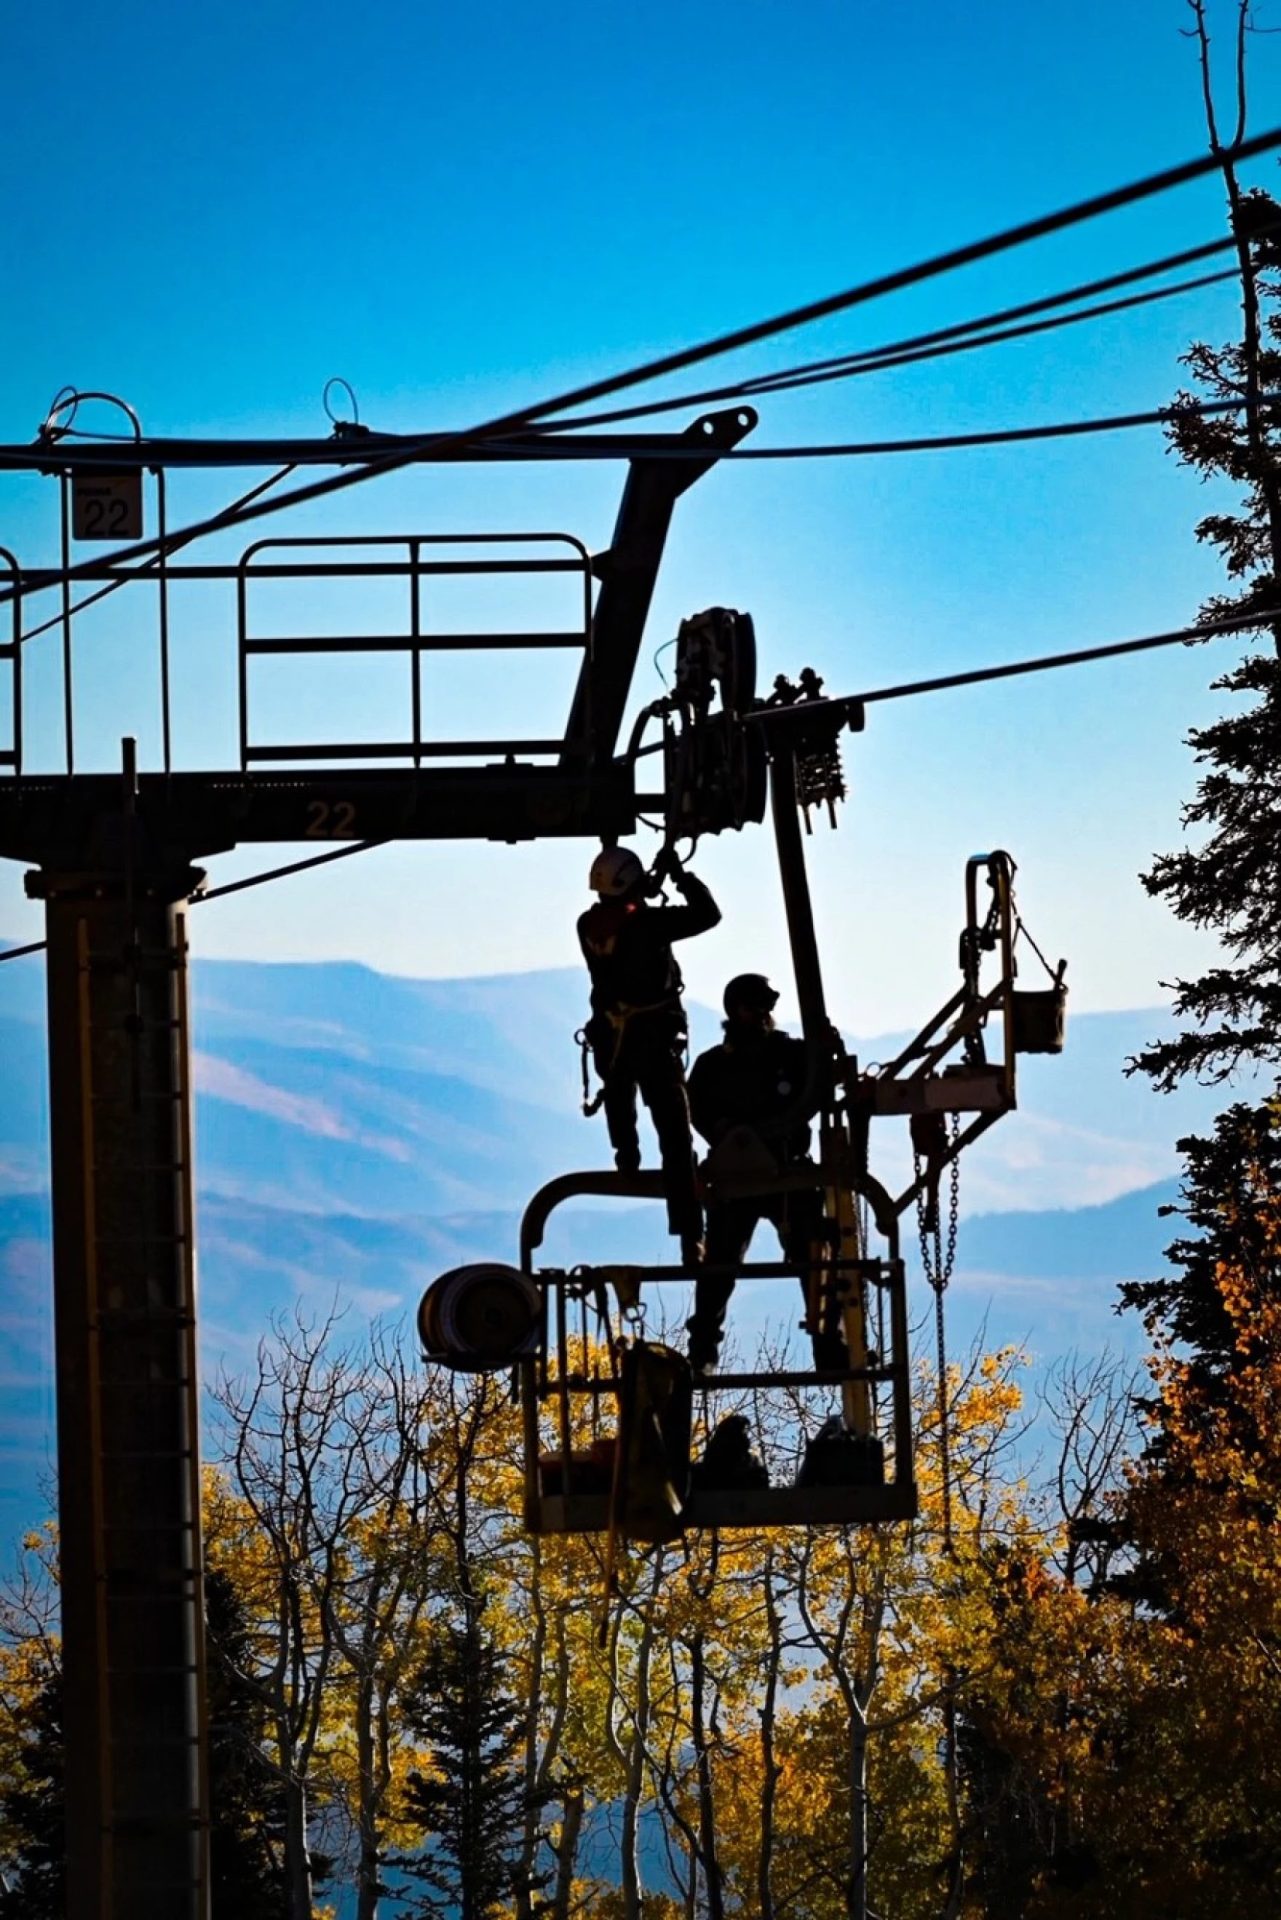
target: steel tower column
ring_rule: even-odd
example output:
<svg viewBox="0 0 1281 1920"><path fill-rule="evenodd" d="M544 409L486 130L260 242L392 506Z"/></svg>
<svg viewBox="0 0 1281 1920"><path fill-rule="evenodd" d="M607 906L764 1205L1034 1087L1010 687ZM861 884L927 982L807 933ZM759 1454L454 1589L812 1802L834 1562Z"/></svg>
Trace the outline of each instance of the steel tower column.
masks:
<svg viewBox="0 0 1281 1920"><path fill-rule="evenodd" d="M68 1911L73 1920L208 1920L208 1812L203 1635L185 904L201 876L186 866L147 872L126 846L106 871L43 871L28 876L28 892L45 901L48 951L54 1278L66 1768Z"/></svg>

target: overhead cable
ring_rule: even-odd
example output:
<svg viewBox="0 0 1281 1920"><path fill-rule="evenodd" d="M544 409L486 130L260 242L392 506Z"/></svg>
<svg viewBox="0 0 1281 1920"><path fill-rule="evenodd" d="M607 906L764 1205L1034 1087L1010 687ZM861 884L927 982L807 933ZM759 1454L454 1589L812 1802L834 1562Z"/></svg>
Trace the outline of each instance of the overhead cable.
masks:
<svg viewBox="0 0 1281 1920"><path fill-rule="evenodd" d="M213 888L194 896L192 904L198 904L245 890L312 868L317 867L386 845L387 840L375 839L347 845L292 863L253 874L242 879Z"/></svg>
<svg viewBox="0 0 1281 1920"><path fill-rule="evenodd" d="M1249 406L1271 407L1281 404L1281 394L1261 395L1257 404L1244 399L1221 402L1188 401L1146 411L1025 427L863 442L825 443L769 447L738 447L723 449L716 458L723 461L864 457L1028 442L1166 424L1183 414L1216 415L1244 410ZM599 451L590 436L564 447L560 457L571 460L611 459L626 456L628 442L600 436ZM662 458L676 460L707 457L697 445L672 447ZM502 452L504 443L496 442L495 451Z"/></svg>
<svg viewBox="0 0 1281 1920"><path fill-rule="evenodd" d="M0 962L11 960L44 951L47 943L41 941L0 951Z"/></svg>
<svg viewBox="0 0 1281 1920"><path fill-rule="evenodd" d="M1235 266L1118 299L1089 305L1067 314L1052 315L1038 321L992 328L985 332L967 331L965 336L931 346L850 358L849 363L812 371L803 369L760 378L747 384L744 398L834 381L849 376L941 358L980 347L1022 339L1146 305L1239 277Z"/></svg>
<svg viewBox="0 0 1281 1920"><path fill-rule="evenodd" d="M384 839L355 843L279 867L258 872L244 878L194 895L189 904L194 906L364 852L388 844ZM47 950L47 942L39 941L22 946L0 951L0 963Z"/></svg>
<svg viewBox="0 0 1281 1920"><path fill-rule="evenodd" d="M1058 292L897 341L662 400L542 423L535 431L548 436L739 398L745 398L933 359L975 347L1015 340L1169 298L1238 277L1237 266L1114 301L1104 302L1027 326L1009 325L1227 251L1237 244L1231 235ZM264 458L289 458L292 464L362 461L424 439L424 434L384 434L365 429L360 443L335 444L334 438L305 441L221 441L146 439L126 443L142 464L183 465L249 464ZM120 464L115 445L98 447L92 442L66 458L50 447L0 446L0 469L29 470L37 461L43 471L57 464L75 468Z"/></svg>
<svg viewBox="0 0 1281 1920"><path fill-rule="evenodd" d="M856 457L1022 442L1164 424L1187 414L1212 416L1244 410L1252 404L1267 407L1281 404L1281 394L1261 396L1260 400L1202 401L1189 396L1153 409L1024 427L868 441L784 445L719 447L714 456L718 461ZM459 458L518 463L527 460L606 462L622 460L705 461L710 457L705 445L684 435L602 434L539 437L532 447L528 436L471 444ZM83 564L93 577L114 576L115 584L153 577L154 561L135 568L116 568L114 557ZM59 567L21 569L22 592L33 593L61 585L65 576ZM170 568L170 579L220 577L217 567ZM63 621L60 614L27 631L23 638L32 638ZM73 613L93 604L102 594L94 593L71 609ZM227 565L220 573L230 577L237 569Z"/></svg>
<svg viewBox="0 0 1281 1920"><path fill-rule="evenodd" d="M741 398L750 399L769 393L938 358L980 346L1011 341L1162 300L1238 277L1234 267L1027 325L1005 325L1168 270L1176 262L1184 263L1226 250L1236 244L1231 237L1150 264L976 318L879 346L799 364L795 367L664 400L542 423L538 431L547 435Z"/></svg>
<svg viewBox="0 0 1281 1920"><path fill-rule="evenodd" d="M967 322L916 339L938 344L917 345L913 340L832 361L818 361L732 384L658 401L540 424L516 443L474 438L451 456L479 460L502 449L503 458L538 459L556 457L543 450L581 428L619 424L723 401L748 400L866 375L1042 334L1237 278L1236 267L1028 323L977 331L988 322ZM331 441L264 440L235 442L163 441L132 443L139 466L247 465L266 458L288 458L290 465L366 462L380 452L420 441L422 435L370 434L359 444L337 449ZM114 470L121 464L114 449L89 448L68 465L72 472L98 468ZM27 470L33 457L28 449L0 446L0 469ZM584 457L620 457L616 438L601 437L598 444L583 435ZM659 451L646 443L635 457ZM1052 296L1052 302L1066 302L1076 294Z"/></svg>
<svg viewBox="0 0 1281 1920"><path fill-rule="evenodd" d="M884 687L840 699L800 703L793 707L762 709L750 717L772 726L802 723L817 710L852 709L872 703L940 691L1218 637L1281 618L1281 607L1256 609L1230 618L1136 639ZM196 905L388 844L385 840L373 840L354 844L256 874L194 896L191 905ZM43 940L0 952L0 963L46 950Z"/></svg>
<svg viewBox="0 0 1281 1920"><path fill-rule="evenodd" d="M1258 609L1221 620L1136 639L1077 650L881 688L855 697L866 704L977 684L1208 639L1239 632L1281 618L1281 607Z"/></svg>
<svg viewBox="0 0 1281 1920"><path fill-rule="evenodd" d="M1226 160L1237 163L1281 147L1281 127L1038 217L817 300L578 387L527 407L500 416L469 430L435 435L364 464L298 487L273 501L257 501L234 512L225 510L183 531L193 539L322 497L390 473L476 437L494 437L519 430L552 415L663 376L919 284L1155 196L1219 171ZM158 549L153 539L117 549L109 558L116 565L150 556ZM13 596L10 588L0 593L0 605ZM67 577L79 577L73 566Z"/></svg>

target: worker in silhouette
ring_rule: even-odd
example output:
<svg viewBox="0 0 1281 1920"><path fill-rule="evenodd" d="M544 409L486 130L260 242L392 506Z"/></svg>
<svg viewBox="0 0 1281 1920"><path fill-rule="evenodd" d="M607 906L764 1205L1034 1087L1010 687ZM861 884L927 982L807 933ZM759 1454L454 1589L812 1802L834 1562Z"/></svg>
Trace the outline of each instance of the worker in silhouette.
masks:
<svg viewBox="0 0 1281 1920"><path fill-rule="evenodd" d="M638 1091L649 1111L657 1135L665 1183L669 1230L680 1238L683 1256L691 1265L701 1261L703 1222L684 1073L687 1026L682 1000L682 976L672 951L673 942L707 931L719 923L721 913L707 888L665 846L649 875L631 848L604 848L592 864L589 881L599 900L578 919L578 935L591 977L592 1016L585 1031L603 1087L603 1107L618 1170L633 1173L641 1164L636 1105ZM681 905L649 904L669 878L683 898Z"/></svg>
<svg viewBox="0 0 1281 1920"><path fill-rule="evenodd" d="M698 1057L691 1072L688 1089L693 1124L714 1151L740 1143L730 1137L740 1135L767 1179L770 1166L781 1172L809 1165L810 1115L805 1109L807 1054L805 1042L777 1030L772 1014L779 996L764 975L742 974L729 981L724 993L724 1039ZM757 1224L766 1219L776 1228L785 1260L809 1263L824 1234L823 1204L818 1187L763 1192L747 1197L712 1201L707 1212L706 1266L733 1269L745 1260ZM694 1313L688 1324L690 1363L696 1373L712 1371L719 1353L727 1308L735 1283L733 1274L702 1273L697 1280ZM809 1321L816 1365L820 1371L845 1369L846 1347L838 1331L816 1328Z"/></svg>

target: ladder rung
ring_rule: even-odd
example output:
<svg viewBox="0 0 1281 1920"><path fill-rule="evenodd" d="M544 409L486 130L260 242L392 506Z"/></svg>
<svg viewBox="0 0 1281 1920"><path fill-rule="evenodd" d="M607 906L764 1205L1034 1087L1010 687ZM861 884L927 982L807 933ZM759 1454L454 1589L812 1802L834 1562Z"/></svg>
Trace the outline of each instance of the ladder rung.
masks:
<svg viewBox="0 0 1281 1920"><path fill-rule="evenodd" d="M114 1461L145 1460L159 1460L172 1461L188 1458L191 1450L185 1447L168 1449L130 1449L105 1452L100 1455L104 1465Z"/></svg>
<svg viewBox="0 0 1281 1920"><path fill-rule="evenodd" d="M131 1177L153 1173L174 1174L187 1172L187 1163L182 1161L173 1162L148 1162L117 1166L106 1169L99 1163L95 1163L91 1169L95 1176L107 1171L114 1175L121 1175Z"/></svg>
<svg viewBox="0 0 1281 1920"><path fill-rule="evenodd" d="M184 1661L180 1667L108 1667L109 1674L193 1674L201 1670L191 1661ZM153 1741L144 1734L134 1734L133 1739L139 1745L162 1747L187 1747L197 1742L183 1734L163 1734ZM112 1746L117 1748L132 1737L127 1734L118 1734L111 1741Z"/></svg>
<svg viewBox="0 0 1281 1920"><path fill-rule="evenodd" d="M117 1309L100 1309L91 1324L96 1331L118 1323L133 1324L153 1324L159 1329L185 1328L195 1324L195 1315L189 1311L177 1309L121 1308Z"/></svg>
<svg viewBox="0 0 1281 1920"><path fill-rule="evenodd" d="M175 1102L184 1099L184 1089L177 1089L161 1091L153 1090L139 1090L136 1096L131 1089L102 1091L95 1088L91 1096L95 1102L108 1103L132 1103L135 1097L139 1100L149 1102L164 1101Z"/></svg>
<svg viewBox="0 0 1281 1920"><path fill-rule="evenodd" d="M188 1237L184 1230L173 1234L159 1233L134 1235L121 1232L112 1234L95 1234L94 1243L101 1248L116 1248L133 1249L137 1252L157 1247L164 1249L182 1245Z"/></svg>
<svg viewBox="0 0 1281 1920"><path fill-rule="evenodd" d="M156 1587L187 1586L198 1582L202 1576L199 1569L147 1568L145 1576L131 1566L108 1568L98 1576L99 1583L116 1592L108 1592L106 1599L108 1605L124 1600L135 1602L140 1598L146 1599ZM169 1605L169 1596L165 1595L165 1604Z"/></svg>

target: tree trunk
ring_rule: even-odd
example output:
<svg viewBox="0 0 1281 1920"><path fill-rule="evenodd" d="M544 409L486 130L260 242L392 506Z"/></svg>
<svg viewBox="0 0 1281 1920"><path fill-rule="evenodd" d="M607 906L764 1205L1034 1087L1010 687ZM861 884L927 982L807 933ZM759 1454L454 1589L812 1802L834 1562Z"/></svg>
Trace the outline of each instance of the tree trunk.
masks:
<svg viewBox="0 0 1281 1920"><path fill-rule="evenodd" d="M850 1715L849 1785L850 1793L850 1868L847 1902L848 1920L865 1920L867 1908L868 1800L867 1775L868 1734L866 1713L860 1705Z"/></svg>
<svg viewBox="0 0 1281 1920"><path fill-rule="evenodd" d="M707 1745L704 1711L705 1671L703 1634L699 1632L693 1635L691 1643L691 1729L695 1754L699 1811L699 1844L700 1862L706 1886L706 1904L708 1920L724 1920L724 1900L722 1880L717 1851L714 1801L710 1753Z"/></svg>
<svg viewBox="0 0 1281 1920"><path fill-rule="evenodd" d="M529 1646L524 1751L525 1806L521 1854L513 1891L515 1920L532 1920L534 1871L541 1828L540 1784L546 1767L540 1751L542 1708L542 1686L547 1635L547 1624L541 1584L541 1543L536 1535L531 1540L530 1609L534 1632Z"/></svg>
<svg viewBox="0 0 1281 1920"><path fill-rule="evenodd" d="M775 1732L778 1673L781 1656L781 1629L775 1600L772 1551L765 1567L766 1618L769 1636L765 1688L760 1717L762 1780L760 1819L760 1840L757 1863L757 1904L759 1920L775 1920L772 1879L773 1835L777 1787L781 1771L775 1749Z"/></svg>
<svg viewBox="0 0 1281 1920"><path fill-rule="evenodd" d="M640 1739L634 1735L630 1752L628 1775L625 1788L620 1846L620 1891L622 1898L623 1920L642 1920L642 1892L639 1874L638 1837L641 1761Z"/></svg>
<svg viewBox="0 0 1281 1920"><path fill-rule="evenodd" d="M585 1792L581 1784L564 1789L563 1813L557 1859L557 1871L551 1912L553 1920L571 1920L573 1897L573 1880L585 1803Z"/></svg>
<svg viewBox="0 0 1281 1920"><path fill-rule="evenodd" d="M284 1858L289 1920L312 1920L313 1893L311 1860L308 1842L307 1821L307 1793L305 1780L290 1774L285 1785L285 1813Z"/></svg>
<svg viewBox="0 0 1281 1920"><path fill-rule="evenodd" d="M355 1724L358 1780L357 1787L357 1899L355 1920L377 1920L380 1885L380 1850L377 1824L378 1786L376 1777L373 1686L366 1677L358 1687L355 1705Z"/></svg>
<svg viewBox="0 0 1281 1920"><path fill-rule="evenodd" d="M650 1665L655 1634L654 1607L663 1576L665 1556L661 1549L655 1555L650 1590L643 1614L643 1626L636 1652L634 1717L627 1755L620 1853L620 1885L623 1920L643 1920L643 1897L639 1863L639 1821L651 1703L651 1682Z"/></svg>

